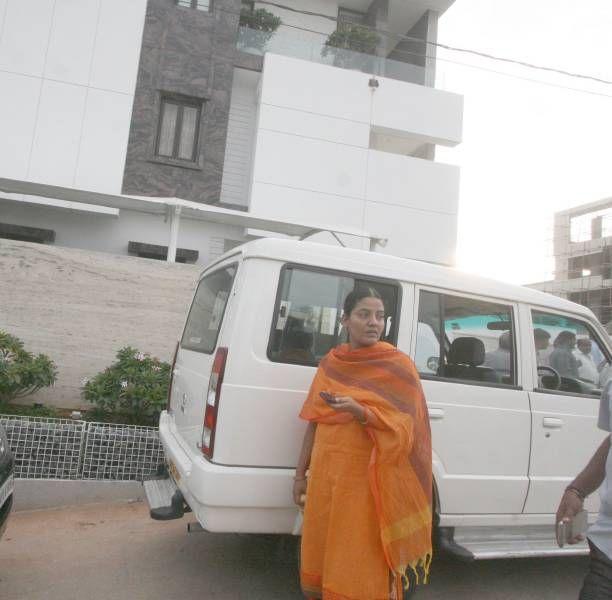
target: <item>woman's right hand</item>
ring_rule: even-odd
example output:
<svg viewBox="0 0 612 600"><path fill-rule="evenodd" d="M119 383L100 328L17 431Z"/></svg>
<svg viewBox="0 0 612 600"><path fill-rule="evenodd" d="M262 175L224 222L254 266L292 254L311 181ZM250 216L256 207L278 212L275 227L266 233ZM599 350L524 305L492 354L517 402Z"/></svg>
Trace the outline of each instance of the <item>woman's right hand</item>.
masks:
<svg viewBox="0 0 612 600"><path fill-rule="evenodd" d="M305 496L307 488L307 479L300 479L294 480L293 489L293 498L295 504L302 508L304 507L303 497Z"/></svg>
<svg viewBox="0 0 612 600"><path fill-rule="evenodd" d="M584 501L574 492L570 490L566 490L562 498L556 514L556 526L561 522L568 522L578 514L583 508ZM576 544L584 539L584 535L577 535L568 544Z"/></svg>

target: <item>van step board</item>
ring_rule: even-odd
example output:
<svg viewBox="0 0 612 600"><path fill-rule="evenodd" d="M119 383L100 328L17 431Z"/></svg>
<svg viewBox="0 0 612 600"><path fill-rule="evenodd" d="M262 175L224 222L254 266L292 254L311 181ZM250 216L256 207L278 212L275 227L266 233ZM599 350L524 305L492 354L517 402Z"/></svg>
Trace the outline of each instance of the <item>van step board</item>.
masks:
<svg viewBox="0 0 612 600"><path fill-rule="evenodd" d="M143 481L143 485L148 504L149 504L151 518L158 520L168 520L182 518L185 512L185 502L181 492L172 478L169 477L165 478L154 478Z"/></svg>
<svg viewBox="0 0 612 600"><path fill-rule="evenodd" d="M554 527L550 526L488 527L472 527L440 528L440 544L441 548L463 560L480 560L506 558L567 556L588 554L589 550L586 541L575 545L568 545L559 549L554 536Z"/></svg>

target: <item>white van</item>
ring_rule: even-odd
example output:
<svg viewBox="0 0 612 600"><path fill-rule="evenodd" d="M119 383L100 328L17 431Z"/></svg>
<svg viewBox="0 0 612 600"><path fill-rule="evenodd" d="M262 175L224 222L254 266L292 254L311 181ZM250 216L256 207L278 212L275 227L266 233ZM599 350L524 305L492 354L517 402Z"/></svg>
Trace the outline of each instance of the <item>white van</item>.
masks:
<svg viewBox="0 0 612 600"><path fill-rule="evenodd" d="M565 486L581 470L605 435L595 427L602 381L582 380L575 367L560 373L553 365L580 365L576 350L552 346L561 331L590 339L602 380L608 372L612 351L605 331L587 308L528 288L499 283L430 264L376 253L291 240L261 239L232 250L206 269L200 279L176 353L168 407L159 420L168 471L145 483L152 518L177 518L190 508L205 531L291 534L298 514L292 500L292 480L306 424L297 417L320 359L340 341L339 323L343 298L356 286L367 285L380 291L388 313L385 338L415 359L426 395L433 434L433 463L436 530L440 546L467 559L584 553L586 546L558 548L554 541L553 516ZM586 502L591 514L598 509L596 497ZM562 352L570 352L577 360L558 360Z"/></svg>

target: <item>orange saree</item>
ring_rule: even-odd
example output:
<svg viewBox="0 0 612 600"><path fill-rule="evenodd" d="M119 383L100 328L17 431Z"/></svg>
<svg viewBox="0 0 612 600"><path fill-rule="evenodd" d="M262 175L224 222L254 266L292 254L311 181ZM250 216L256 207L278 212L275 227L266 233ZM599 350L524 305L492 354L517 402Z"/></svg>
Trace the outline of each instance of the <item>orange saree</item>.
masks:
<svg viewBox="0 0 612 600"><path fill-rule="evenodd" d="M304 419L318 424L310 464L303 526L300 574L302 588L306 597L327 600L401 600L409 584L408 571L427 577L432 554L431 541L432 507L431 438L427 410L418 375L411 359L388 343L378 342L374 346L352 350L344 344L329 352L321 362L300 415ZM367 409L368 423L360 426L349 413L337 413L319 397L321 391L352 397Z"/></svg>

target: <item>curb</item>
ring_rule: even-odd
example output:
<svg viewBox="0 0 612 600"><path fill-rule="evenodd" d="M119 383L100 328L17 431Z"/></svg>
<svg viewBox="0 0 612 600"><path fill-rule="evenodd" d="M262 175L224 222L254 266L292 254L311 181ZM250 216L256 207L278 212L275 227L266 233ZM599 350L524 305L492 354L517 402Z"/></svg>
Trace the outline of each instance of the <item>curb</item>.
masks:
<svg viewBox="0 0 612 600"><path fill-rule="evenodd" d="M107 481L85 480L15 479L15 485L13 509L15 512L22 511L48 509L98 503L140 501L144 499L144 490L140 481Z"/></svg>

